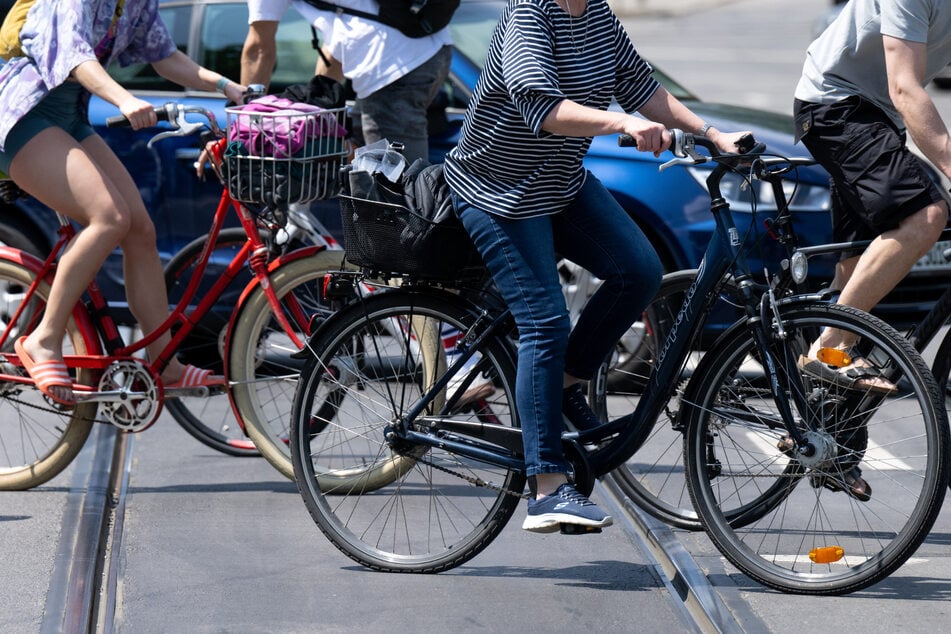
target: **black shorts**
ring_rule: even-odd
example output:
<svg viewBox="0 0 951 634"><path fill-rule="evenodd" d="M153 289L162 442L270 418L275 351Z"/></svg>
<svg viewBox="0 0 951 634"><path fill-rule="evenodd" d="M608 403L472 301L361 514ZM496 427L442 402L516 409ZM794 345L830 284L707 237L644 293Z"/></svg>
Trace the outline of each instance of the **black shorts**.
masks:
<svg viewBox="0 0 951 634"><path fill-rule="evenodd" d="M832 229L834 241L871 240L886 231L897 228L901 221L930 205L944 200L940 190L923 167L923 161L907 148L905 136L881 109L858 95L832 104L818 104L796 100L794 110L797 140L801 140L814 157L829 173L831 178Z"/></svg>

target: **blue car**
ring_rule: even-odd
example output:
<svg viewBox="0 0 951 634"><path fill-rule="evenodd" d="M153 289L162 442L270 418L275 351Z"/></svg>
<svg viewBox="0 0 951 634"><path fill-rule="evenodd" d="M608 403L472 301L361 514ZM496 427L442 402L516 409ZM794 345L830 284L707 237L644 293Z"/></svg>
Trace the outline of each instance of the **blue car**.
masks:
<svg viewBox="0 0 951 634"><path fill-rule="evenodd" d="M712 230L704 167L658 171L658 166L671 158L668 153L659 157L616 146L616 137L597 137L585 162L651 238L668 272L697 266ZM166 260L191 240L207 231L222 189L217 180L198 181L192 166L198 155L196 138L173 138L145 147L154 131L104 128L104 120L118 112L114 106L95 98L90 103L90 121L132 173L153 216L162 257ZM450 25L456 47L450 78L431 111L431 161L438 162L456 144L464 112L487 51L490 35L504 4L503 0L463 0ZM247 4L232 0L164 0L160 11L179 48L203 65L236 79L239 75L240 53L247 30ZM655 76L676 96L702 117L723 130L749 129L776 154L802 156L806 149L793 144L791 118L761 110L703 102L658 69ZM790 184L799 237L807 244L830 242L828 178L823 170L817 167L798 171L798 185ZM287 85L306 82L312 75L316 59L310 26L291 8L278 29L278 62L271 89L278 93ZM30 198L11 203L0 201L0 241L42 253L50 246L55 230L55 217ZM879 307L883 317L892 322L911 322L938 295L948 268L942 259L931 259L932 265L922 266ZM109 69L113 76L139 96L159 106L174 99L210 108L224 122L224 99L215 93L185 91L157 76L148 65ZM764 221L775 213L770 190L756 187L751 191L738 176L723 186L739 223L757 236L765 236ZM124 298L119 253L108 261L98 281L110 298ZM761 261L774 267L783 254L780 245L765 237L752 255L752 269L762 270ZM316 202L311 211L332 233L340 234L339 209L333 201ZM817 285L832 279L833 260L812 262L811 279ZM757 203L755 215L750 204L754 195ZM581 273L566 269L567 278Z"/></svg>

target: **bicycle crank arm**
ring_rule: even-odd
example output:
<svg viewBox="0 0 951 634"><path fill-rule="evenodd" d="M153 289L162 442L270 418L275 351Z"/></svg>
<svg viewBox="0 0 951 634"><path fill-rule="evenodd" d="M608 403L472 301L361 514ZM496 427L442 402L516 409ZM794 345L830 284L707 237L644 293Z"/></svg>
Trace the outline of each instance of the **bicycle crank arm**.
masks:
<svg viewBox="0 0 951 634"><path fill-rule="evenodd" d="M102 403L122 403L134 400L146 400L151 398L150 395L144 392L133 392L125 390L118 390L87 392L73 390L75 398L78 403L87 403L91 402Z"/></svg>
<svg viewBox="0 0 951 634"><path fill-rule="evenodd" d="M165 399L172 398L195 397L203 398L224 393L224 389L219 387L213 389L206 386L194 386L196 387L166 388L164 392Z"/></svg>

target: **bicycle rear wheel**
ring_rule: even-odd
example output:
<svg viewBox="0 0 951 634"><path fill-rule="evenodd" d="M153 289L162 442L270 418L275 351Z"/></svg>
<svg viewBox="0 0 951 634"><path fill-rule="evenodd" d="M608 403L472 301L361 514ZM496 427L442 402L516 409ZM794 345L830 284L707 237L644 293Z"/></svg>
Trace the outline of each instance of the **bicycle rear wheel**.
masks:
<svg viewBox="0 0 951 634"><path fill-rule="evenodd" d="M11 382L0 382L0 490L26 490L47 482L65 469L81 450L91 430L97 408L93 402L66 409L54 405L34 386ZM0 259L0 326L7 338L0 362L4 373L26 375L25 371L8 362L6 355L15 356L12 343L27 332L41 317L49 292L49 286L45 283L39 285L31 301L16 323L11 322L14 313L25 299L25 293L35 278L34 272L17 263ZM64 354L86 354L90 352L74 320L70 317L63 345ZM77 383L92 384L92 372L81 369L74 378Z"/></svg>
<svg viewBox="0 0 951 634"><path fill-rule="evenodd" d="M942 342L934 358L934 362L932 366L932 372L936 381L938 388L943 394L946 410L951 411L951 385L948 384L951 379L951 330L949 330Z"/></svg>
<svg viewBox="0 0 951 634"><path fill-rule="evenodd" d="M686 458L688 482L694 505L711 539L730 561L749 576L770 587L798 594L842 594L862 589L888 576L912 555L934 523L948 485L948 426L941 396L926 365L905 339L883 322L849 307L823 304L781 306L783 337L772 342L781 384L790 388L789 397L800 395L793 413L815 451L808 456L779 445L786 432L758 360L761 356L748 328L736 328L706 354L682 399L687 419ZM889 372L901 389L896 394L885 396L815 380L803 372L796 361L823 328L840 328L856 337L866 359ZM845 491L856 466L875 491L866 502Z"/></svg>
<svg viewBox="0 0 951 634"><path fill-rule="evenodd" d="M388 432L406 414L447 367L444 333L468 332L475 318L456 298L398 290L381 292L333 316L311 344L312 355L304 369L294 403L291 448L297 483L307 508L323 533L343 552L361 564L378 570L398 572L437 572L461 565L486 547L503 528L517 506L525 484L524 473L457 455L448 450L399 440ZM480 376L491 379L495 393L454 409L447 415L421 416L412 424L415 431L466 443L466 433L459 428L467 423L492 423L509 428L517 427L514 397L515 367L507 341L491 338L477 353L478 363L464 366L473 380ZM439 394L428 410L436 415L455 393L462 394L469 383L464 382Z"/></svg>
<svg viewBox="0 0 951 634"><path fill-rule="evenodd" d="M299 375L304 361L293 356L299 351L274 316L263 289L256 287L246 299L235 318L233 331L227 335L228 377L232 384L232 398L248 435L263 457L281 473L290 479L294 478L288 445L291 408ZM289 263L276 269L271 275L272 288L284 307L284 313L295 327L300 338L306 341L311 325L333 312L322 296L322 280L328 271L341 268L344 251L321 251L309 256ZM296 319L294 314L303 314L303 321ZM294 311L289 307L294 301Z"/></svg>

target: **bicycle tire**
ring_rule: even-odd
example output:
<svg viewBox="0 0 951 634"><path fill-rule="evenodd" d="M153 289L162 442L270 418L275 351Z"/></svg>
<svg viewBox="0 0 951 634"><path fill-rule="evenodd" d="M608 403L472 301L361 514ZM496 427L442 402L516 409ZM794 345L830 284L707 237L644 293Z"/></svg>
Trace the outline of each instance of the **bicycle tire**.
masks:
<svg viewBox="0 0 951 634"><path fill-rule="evenodd" d="M523 471L493 466L454 454L445 449L387 441L388 426L402 417L446 367L414 350L415 341L432 348L434 358L444 354L441 337L434 341L427 332L468 331L477 317L454 298L396 290L370 297L333 316L312 341L312 354L303 371L294 404L291 449L298 487L313 520L335 546L353 560L372 569L391 572L439 572L460 565L482 551L500 533L515 510L526 484ZM446 416L415 421L416 430L455 436L444 421L484 421L488 418L514 428L518 425L514 399L515 367L512 352L504 336L487 340L479 350L480 360L473 372L484 372L495 384L495 394ZM329 419L322 416L327 393L346 391L346 401Z"/></svg>
<svg viewBox="0 0 951 634"><path fill-rule="evenodd" d="M816 595L846 594L869 586L890 575L916 551L935 521L948 486L948 425L941 395L926 364L905 338L887 324L858 310L840 305L799 303L780 307L784 340L772 342L790 362L778 361L781 383L795 387L799 374L805 398L796 412L800 425L808 416L819 421L811 435L815 455L787 455L776 444L786 432L762 381L763 374L750 330L738 327L706 353L683 398L687 418L686 459L688 483L693 503L712 541L726 558L751 578L783 592ZM811 379L792 360L803 354L822 328L840 328L859 337L866 358L900 375L902 390L893 396L875 397ZM860 464L874 493L864 502L844 492L844 472ZM749 511L740 521L730 521L731 510L744 507Z"/></svg>
<svg viewBox="0 0 951 634"><path fill-rule="evenodd" d="M166 398L165 407L182 428L201 443L224 454L236 456L259 456L260 453L235 416L226 393L205 397ZM182 363L212 370L215 374L224 374L224 339L231 309L237 302L240 294L254 276L247 269L231 282L213 309L199 320L175 353ZM207 234L190 242L170 259L164 270L165 281L170 307L177 304L193 276L194 268L209 238ZM249 240L243 228L225 228L220 233L205 272L203 284L196 295L196 301L204 297L203 288L207 288L218 279L220 273L232 260L235 254Z"/></svg>
<svg viewBox="0 0 951 634"><path fill-rule="evenodd" d="M244 425L245 431L264 458L288 479L295 478L288 445L291 409L299 373L305 361L290 356L300 351L287 340L287 336L274 318L264 291L258 287L246 298L234 320L233 331L229 333L226 347L228 358L228 376L234 405ZM278 298L283 299L291 292L305 309L308 317L321 314L329 315L332 309L322 298L322 281L327 271L341 268L344 251L320 251L310 256L292 261L271 273L271 284ZM298 324L300 336L306 340L310 323Z"/></svg>
<svg viewBox="0 0 951 634"><path fill-rule="evenodd" d="M951 411L951 385L948 384L951 379L951 349L951 330L949 330L942 341L936 353L934 362L932 366L932 373L938 386L938 389L943 393L946 409Z"/></svg>
<svg viewBox="0 0 951 634"><path fill-rule="evenodd" d="M692 351L681 372L676 391L657 420L643 423L643 441L634 456L609 474L619 487L639 508L667 524L687 530L697 531L704 529L690 501L683 464L683 424L677 417L680 397L701 356L702 352L719 333L720 325L733 323L743 313L737 301L738 291L732 281L727 281L707 322L718 325L716 330L711 329L703 334L696 350ZM589 386L589 403L603 421L634 411L656 362L657 356L696 277L697 270L684 270L665 275L656 295L626 336L628 340L625 345L620 345Z"/></svg>
<svg viewBox="0 0 951 634"><path fill-rule="evenodd" d="M91 431L97 409L96 403L85 403L69 409L57 408L35 387L17 383L0 383L0 465L0 490L27 490L45 483L63 471L79 453ZM1 353L13 355L13 342L38 320L49 294L49 285L43 282L36 289L37 305L22 312L19 323L11 324L12 313L22 302L23 295L35 278L35 272L18 263L3 258L0 262L0 293L3 297L0 325L6 336L6 347ZM88 354L93 348L84 339L73 317L68 320L64 348L65 354ZM91 384L94 374L89 370L78 370L74 380L82 384ZM5 374L25 373L1 357Z"/></svg>

